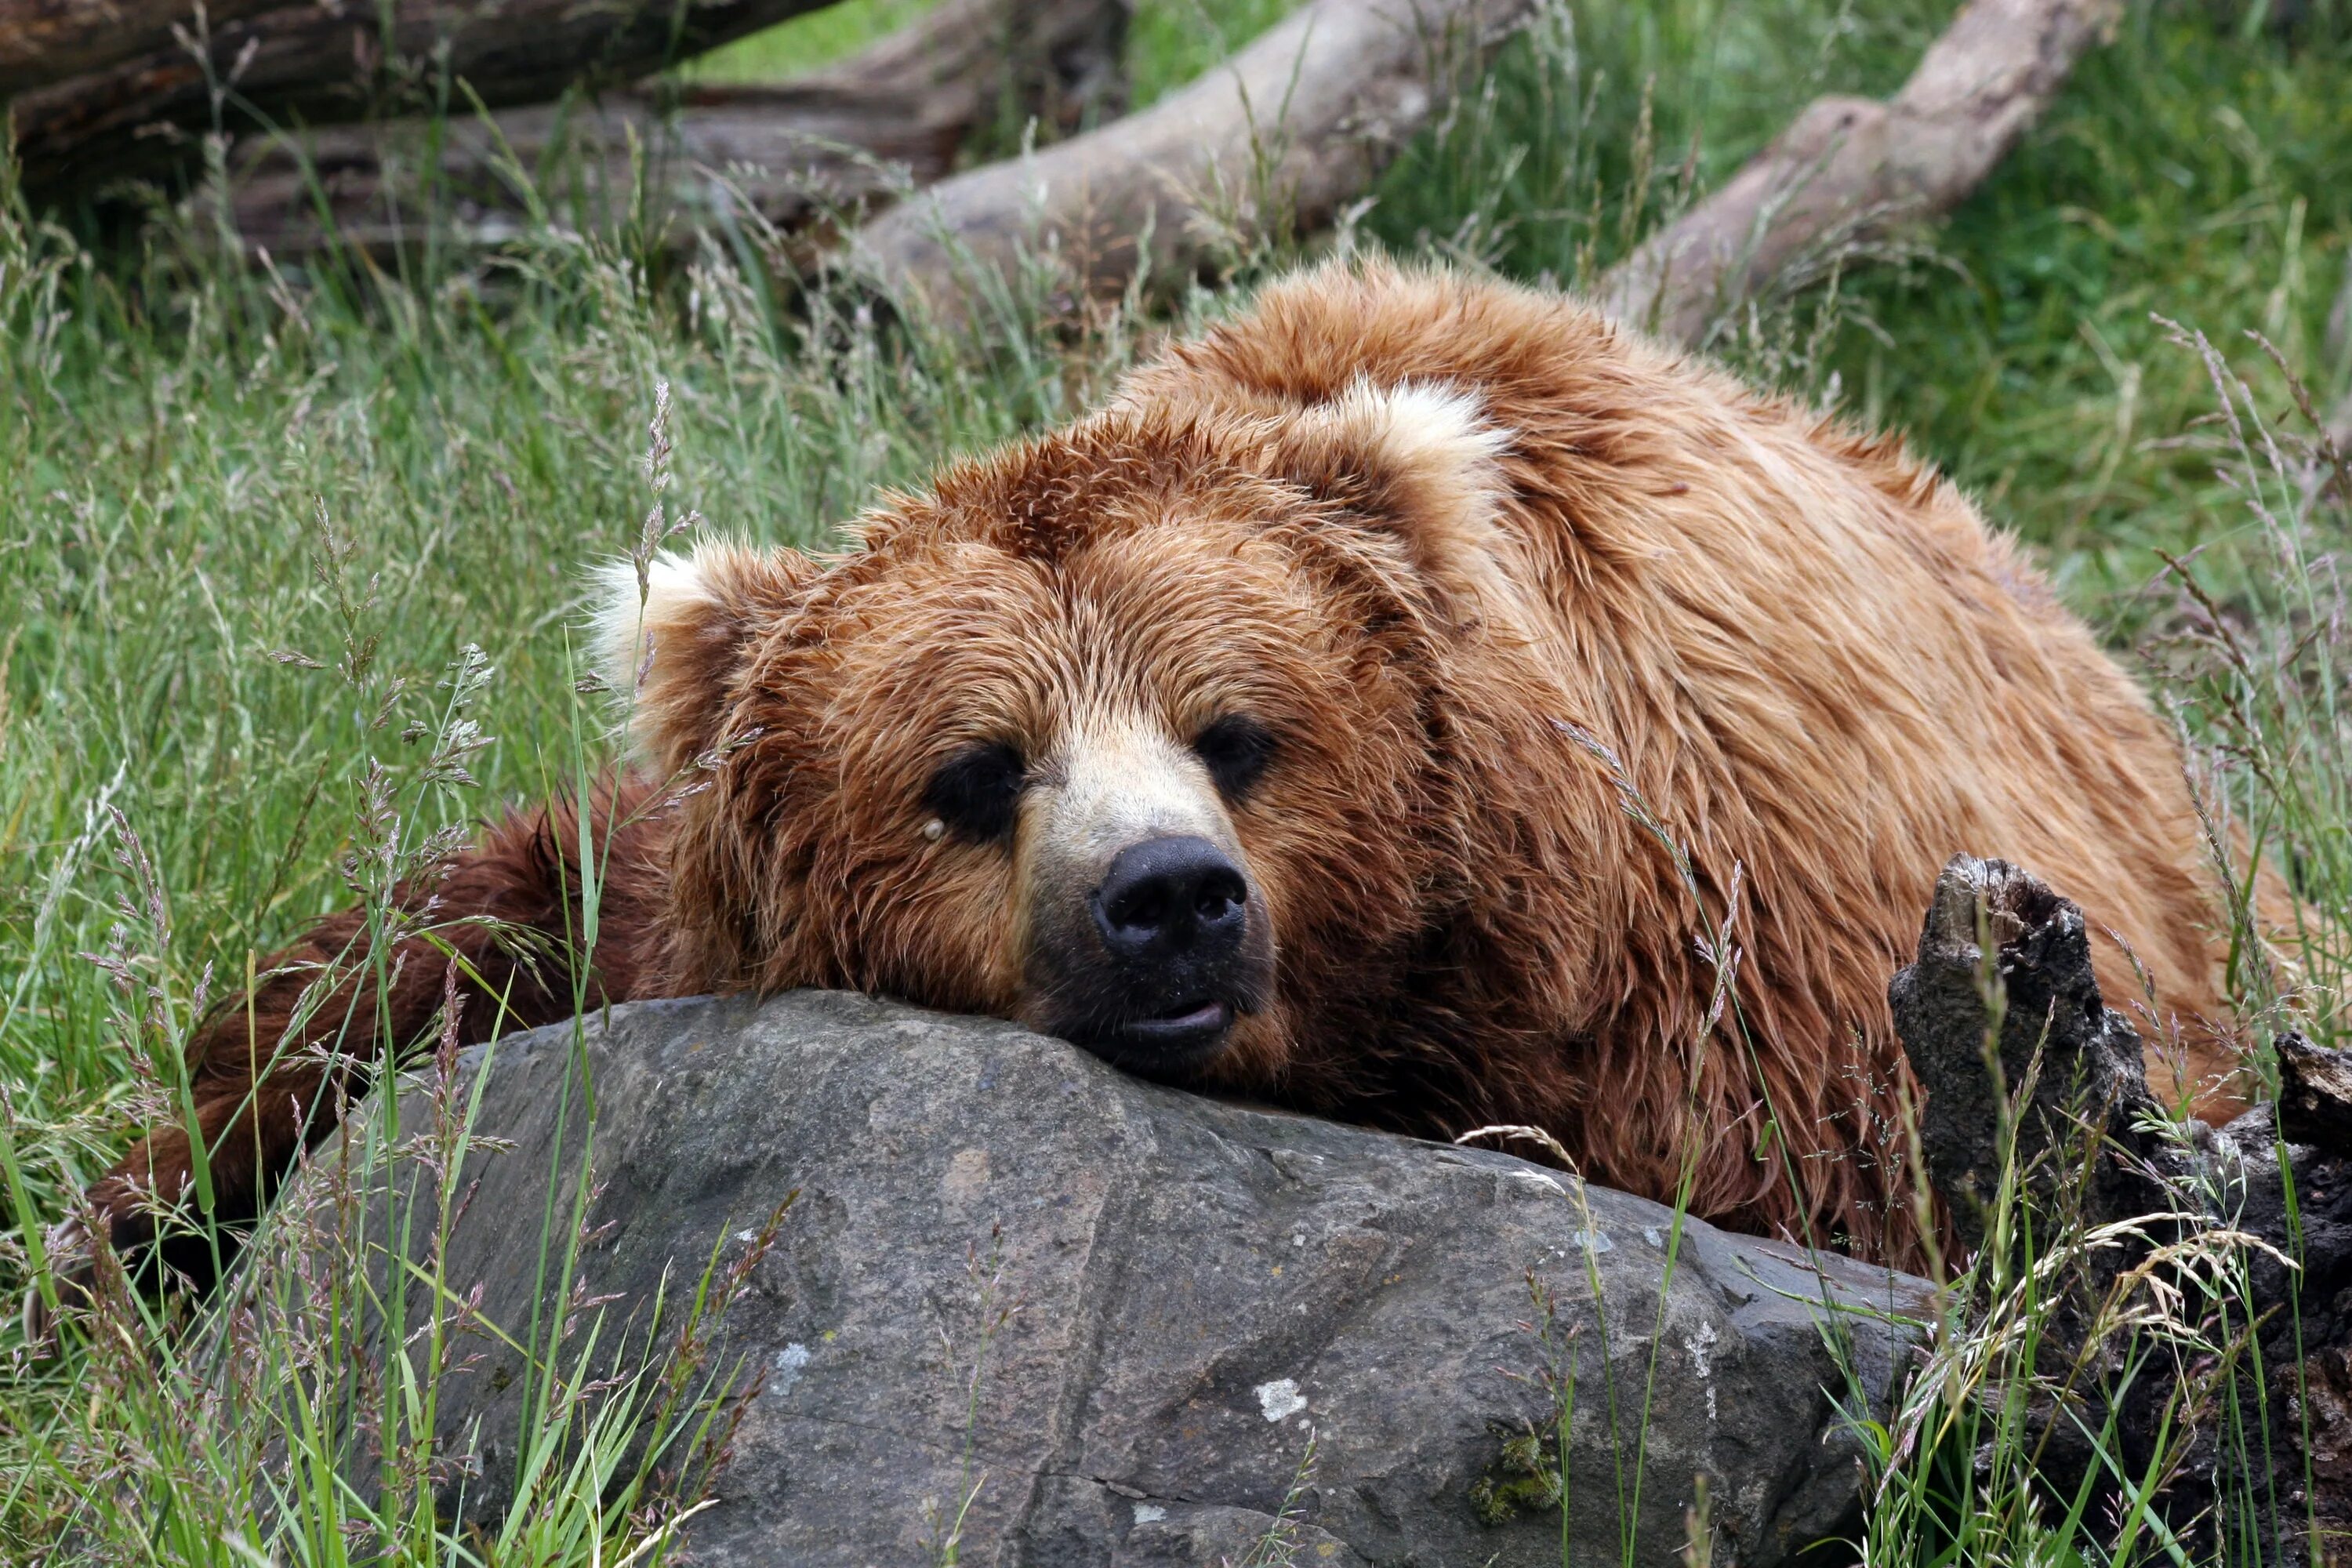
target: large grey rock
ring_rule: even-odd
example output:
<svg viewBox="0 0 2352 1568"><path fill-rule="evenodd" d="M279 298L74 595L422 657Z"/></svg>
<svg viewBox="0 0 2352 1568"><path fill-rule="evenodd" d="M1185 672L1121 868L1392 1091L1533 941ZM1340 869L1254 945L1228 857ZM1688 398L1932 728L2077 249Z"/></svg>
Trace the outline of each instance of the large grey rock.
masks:
<svg viewBox="0 0 2352 1568"><path fill-rule="evenodd" d="M719 1237L724 1267L789 1192L800 1194L723 1321L728 1351L765 1378L742 1415L713 1508L690 1521L691 1561L707 1566L923 1563L971 1475L981 1481L964 1524L961 1562L1034 1564L1240 1563L1296 1489L1297 1561L1322 1564L1559 1564L1564 1531L1537 1452L1559 1403L1540 1374L1549 1354L1573 1376L1565 1531L1577 1562L1675 1562L1696 1477L1707 1478L1719 1563L1779 1563L1852 1515L1860 1470L1835 1404L1883 1415L1927 1300L1921 1281L1686 1222L1669 1281L1670 1211L1516 1159L1242 1108L1143 1083L1015 1025L942 1016L844 994L802 993L772 1000L658 1002L615 1009L576 1052L569 1026L499 1044L477 1124L513 1147L474 1155L475 1191L448 1257L452 1283L480 1282L482 1314L517 1333L530 1316L562 1086L583 1058L593 1076L595 1197L586 1285L610 1316L645 1313L667 1269L673 1295L698 1276ZM445 1397L444 1431L481 1434L468 1510L495 1515L509 1494L521 1367L512 1351L486 1337L483 1361ZM1530 1282L1550 1293L1556 1313L1547 1351ZM1012 1308L983 1345L982 1312Z"/></svg>

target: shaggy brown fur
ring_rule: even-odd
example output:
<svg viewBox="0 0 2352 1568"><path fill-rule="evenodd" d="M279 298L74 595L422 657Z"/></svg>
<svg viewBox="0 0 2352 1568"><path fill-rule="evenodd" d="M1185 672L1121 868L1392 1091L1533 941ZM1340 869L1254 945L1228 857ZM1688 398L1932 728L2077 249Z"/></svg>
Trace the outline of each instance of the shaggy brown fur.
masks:
<svg viewBox="0 0 2352 1568"><path fill-rule="evenodd" d="M1051 1024L1036 975L1061 887L1054 800L1105 734L1183 772L1184 745L1222 715L1250 714L1274 739L1263 780L1219 805L1273 926L1276 984L1192 1081L1342 1118L1444 1136L1491 1121L1548 1127L1594 1180L1666 1199L1692 1155L1697 1215L1907 1258L1917 1242L1891 1139L1906 1077L1885 998L1942 862L1962 849L2030 866L2128 944L2185 1028L2184 1086L2211 1112L2235 1104L2211 881L2176 751L2139 691L1960 495L1891 442L1852 434L1621 331L1570 300L1441 275L1362 265L1326 268L1267 290L1253 310L1133 375L1111 407L1057 433L945 470L929 494L890 498L838 560L714 547L657 566L640 628L632 576L614 639L616 669L646 672L633 720L650 777L701 776L709 784L647 816L632 784L593 965L604 997L835 985ZM277 978L191 1044L223 1209L248 1213L304 1138L325 1128L323 1070L302 1049L332 1031L362 1061L430 1030L445 966L415 951L382 1008L349 988L283 1040L305 974ZM493 915L564 940L573 824L541 812L502 825L435 890L446 913ZM1027 765L1017 830L1003 844L941 837L923 801L935 769L976 742L1012 746ZM93 1195L121 1243L145 1238L144 1205L185 1194L187 1147L169 1132L138 1148ZM514 1026L567 1012L570 992L460 928ZM1739 965L1733 1011L1709 1034L1719 975L1701 942L1729 911ZM295 951L310 963L350 948L356 922L339 916ZM2100 974L2115 996L2142 993L2122 948L2106 942ZM1666 844L1626 809L1630 794L1687 855L1696 900ZM478 1037L498 1010L477 998L460 1029ZM253 1060L291 1050L255 1090Z"/></svg>

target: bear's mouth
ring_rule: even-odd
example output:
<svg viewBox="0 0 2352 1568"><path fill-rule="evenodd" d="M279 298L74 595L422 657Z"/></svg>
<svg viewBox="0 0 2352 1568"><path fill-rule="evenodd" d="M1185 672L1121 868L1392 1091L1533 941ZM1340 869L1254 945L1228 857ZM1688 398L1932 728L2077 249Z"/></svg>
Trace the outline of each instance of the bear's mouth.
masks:
<svg viewBox="0 0 2352 1568"><path fill-rule="evenodd" d="M1193 998L1150 1016L1102 1021L1073 1033L1076 1043L1121 1069L1154 1077L1180 1073L1202 1065L1221 1051L1237 1014L1234 1005L1222 998Z"/></svg>
<svg viewBox="0 0 2352 1568"><path fill-rule="evenodd" d="M1226 1002L1213 998L1177 1006L1165 1014L1132 1020L1121 1025L1118 1032L1129 1037L1167 1045L1181 1045L1209 1038L1222 1038L1233 1022L1233 1007Z"/></svg>

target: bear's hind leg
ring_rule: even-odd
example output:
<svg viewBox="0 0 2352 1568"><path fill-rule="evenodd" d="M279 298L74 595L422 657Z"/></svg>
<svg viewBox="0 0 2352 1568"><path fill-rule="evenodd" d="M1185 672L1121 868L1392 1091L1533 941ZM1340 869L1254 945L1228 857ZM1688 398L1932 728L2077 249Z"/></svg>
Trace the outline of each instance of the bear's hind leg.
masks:
<svg viewBox="0 0 2352 1568"><path fill-rule="evenodd" d="M380 1063L431 1043L446 1026L461 1046L572 1016L582 921L581 824L576 807L564 804L510 814L432 880L396 889L394 900L415 922L385 963L373 963L365 910L332 914L270 962L256 989L216 1008L186 1045L190 1121L154 1128L86 1194L86 1211L142 1284L184 1280L206 1288L301 1152L332 1132L346 1103L364 1092ZM591 1006L639 994L648 970L636 957L650 937L645 785L626 782L599 790L589 826L597 854L610 843L599 938L584 994ZM59 1267L70 1287L86 1287L95 1258L81 1221L70 1221L58 1231ZM445 1024L448 998L457 1001L454 1024Z"/></svg>

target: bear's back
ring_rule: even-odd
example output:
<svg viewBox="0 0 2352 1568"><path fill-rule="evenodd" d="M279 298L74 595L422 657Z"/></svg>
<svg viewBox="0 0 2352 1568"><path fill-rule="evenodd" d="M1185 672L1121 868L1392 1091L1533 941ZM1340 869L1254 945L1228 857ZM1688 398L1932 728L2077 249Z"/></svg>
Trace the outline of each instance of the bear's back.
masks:
<svg viewBox="0 0 2352 1568"><path fill-rule="evenodd" d="M1636 789L1721 886L1736 862L1749 893L1748 972L1766 1027L1836 1030L1883 1017L1883 983L1907 952L1938 868L1956 851L2001 856L2035 869L2130 946L2102 943L2100 970L2112 995L2139 995L2132 954L2156 977L2162 1006L2190 1015L2202 1068L2216 1067L2224 1008L2217 983L2213 884L2175 744L2137 689L2007 540L1990 531L1966 498L1894 440L1853 432L1623 329L1570 297L1379 262L1341 262L1270 287L1247 311L1131 375L1121 401L1166 410L1282 418L1361 388L1416 384L1475 395L1487 423L1507 435L1508 564L1548 624L1545 674L1565 712L1613 747Z"/></svg>

